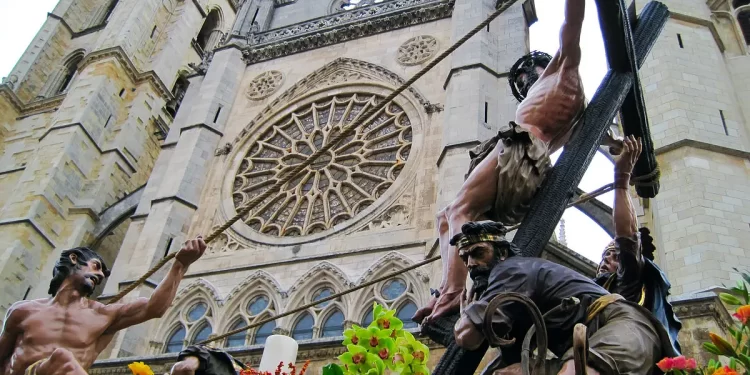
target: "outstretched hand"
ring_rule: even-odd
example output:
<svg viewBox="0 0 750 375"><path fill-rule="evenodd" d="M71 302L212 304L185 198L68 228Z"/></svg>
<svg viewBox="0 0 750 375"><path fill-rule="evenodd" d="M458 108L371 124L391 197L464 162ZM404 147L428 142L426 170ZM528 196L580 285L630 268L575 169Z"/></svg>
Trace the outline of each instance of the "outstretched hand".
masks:
<svg viewBox="0 0 750 375"><path fill-rule="evenodd" d="M186 267L190 265L200 258L204 253L207 246L202 237L203 236L199 236L195 239L186 241L183 246L179 251L176 256L176 260L183 264Z"/></svg>
<svg viewBox="0 0 750 375"><path fill-rule="evenodd" d="M631 173L642 151L642 146L641 139L630 135L623 140L622 152L615 158L615 173Z"/></svg>

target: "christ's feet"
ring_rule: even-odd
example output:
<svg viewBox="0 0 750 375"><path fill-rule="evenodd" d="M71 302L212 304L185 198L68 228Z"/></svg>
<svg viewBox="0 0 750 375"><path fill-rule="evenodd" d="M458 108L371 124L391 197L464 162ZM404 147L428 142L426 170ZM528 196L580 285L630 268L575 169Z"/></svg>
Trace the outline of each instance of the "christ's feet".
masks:
<svg viewBox="0 0 750 375"><path fill-rule="evenodd" d="M460 311L460 307L462 290L458 290L454 291L449 291L441 292L440 296L436 298L434 296L427 305L418 311L412 319L412 320L421 324L425 325L441 317Z"/></svg>

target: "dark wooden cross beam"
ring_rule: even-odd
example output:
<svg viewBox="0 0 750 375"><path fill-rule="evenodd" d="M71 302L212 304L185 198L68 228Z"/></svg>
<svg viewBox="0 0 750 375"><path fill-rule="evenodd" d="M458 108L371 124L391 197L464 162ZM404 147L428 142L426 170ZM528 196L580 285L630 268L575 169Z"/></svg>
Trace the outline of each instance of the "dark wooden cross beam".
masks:
<svg viewBox="0 0 750 375"><path fill-rule="evenodd" d="M633 56L633 68L628 68L628 63L621 61L610 69L588 107L576 133L565 147L553 170L543 183L513 241L522 251L524 256L540 256L562 215L571 196L571 192L576 188L598 149L599 144L611 121L631 93L640 91L633 88L637 77L634 73L642 65L666 23L669 13L667 6L653 0L643 10L634 34L631 33L624 1L619 0L619 14L622 20L619 24L624 35L626 50L633 52L625 54L607 53L614 58L629 59ZM613 10L606 7L599 10L601 21L610 22L609 17L601 14ZM603 35L605 39L614 33L602 24ZM643 131L644 136L649 134L647 123L640 123L646 127ZM608 3L612 0L597 0L597 3ZM631 113L630 116L641 116L639 109L636 114ZM605 46L613 46L614 42L606 42ZM633 105L637 107L639 102L635 100Z"/></svg>
<svg viewBox="0 0 750 375"><path fill-rule="evenodd" d="M627 61L610 61L610 69L588 107L575 135L564 149L554 168L543 184L522 224L514 238L514 243L519 246L525 256L540 256L562 215L574 191L593 158L610 123L632 93L631 102L633 110L627 117L628 126L625 130L626 134L635 134L645 138L649 133L646 121L636 122L633 118L639 119L645 115L642 99L638 102L640 88L635 73L655 43L669 16L667 6L653 0L643 8L633 34L628 15L623 0L597 0L601 22L616 22L601 25L609 58L625 57ZM443 375L473 374L487 349L486 345L475 351L467 351L458 347L455 342L452 328L458 317L454 315L439 319L430 325L423 326L422 331L435 341L446 346L446 350L433 373ZM631 124L644 127L637 133ZM646 154L651 154L652 147L645 146ZM626 51L609 51L614 48L621 48ZM617 7L611 7L608 1Z"/></svg>

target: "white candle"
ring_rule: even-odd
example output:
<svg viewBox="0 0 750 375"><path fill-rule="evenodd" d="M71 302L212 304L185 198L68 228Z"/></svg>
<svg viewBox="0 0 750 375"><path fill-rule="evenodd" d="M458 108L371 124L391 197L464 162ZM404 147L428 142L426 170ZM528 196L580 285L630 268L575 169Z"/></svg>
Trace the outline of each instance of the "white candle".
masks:
<svg viewBox="0 0 750 375"><path fill-rule="evenodd" d="M284 368L286 371L289 363L296 363L296 359L298 348L298 344L293 338L282 335L271 335L266 340L262 358L258 370L261 371L268 371L273 373L277 368L280 362L283 362Z"/></svg>

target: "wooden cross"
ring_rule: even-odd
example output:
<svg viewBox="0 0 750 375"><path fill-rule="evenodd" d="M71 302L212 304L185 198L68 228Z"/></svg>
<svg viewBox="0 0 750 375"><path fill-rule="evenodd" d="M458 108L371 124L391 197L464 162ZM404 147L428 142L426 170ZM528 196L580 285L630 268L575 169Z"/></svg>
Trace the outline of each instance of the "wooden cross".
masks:
<svg viewBox="0 0 750 375"><path fill-rule="evenodd" d="M570 199L599 147L603 136L612 120L619 112L625 134L641 137L643 144L643 153L635 167L635 176L650 174L656 171L656 162L638 75L638 68L643 65L645 58L655 43L669 16L669 11L665 5L656 1L649 2L636 20L634 6L628 9L623 0L596 0L605 47L610 68L588 107L574 137L569 141L549 176L544 181L513 241L523 252L524 256L540 256L562 215ZM432 373L446 375L474 373L488 347L486 343L476 351L467 351L457 346L453 335L453 327L459 316L456 314L439 319L421 330L433 340L445 346L446 351ZM638 189L639 196L647 198L654 197L658 192L658 183L651 186Z"/></svg>

